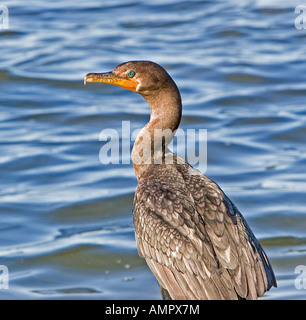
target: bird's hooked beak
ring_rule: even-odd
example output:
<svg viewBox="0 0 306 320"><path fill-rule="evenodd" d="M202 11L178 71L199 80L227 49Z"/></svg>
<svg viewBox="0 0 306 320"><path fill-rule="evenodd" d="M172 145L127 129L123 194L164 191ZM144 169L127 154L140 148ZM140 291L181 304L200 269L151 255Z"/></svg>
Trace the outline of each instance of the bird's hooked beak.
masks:
<svg viewBox="0 0 306 320"><path fill-rule="evenodd" d="M139 83L136 79L127 77L128 76L124 73L119 75L117 75L112 72L109 72L105 73L90 73L85 76L84 81L85 86L87 82L97 82L106 83L122 87L129 90L136 92L137 87Z"/></svg>

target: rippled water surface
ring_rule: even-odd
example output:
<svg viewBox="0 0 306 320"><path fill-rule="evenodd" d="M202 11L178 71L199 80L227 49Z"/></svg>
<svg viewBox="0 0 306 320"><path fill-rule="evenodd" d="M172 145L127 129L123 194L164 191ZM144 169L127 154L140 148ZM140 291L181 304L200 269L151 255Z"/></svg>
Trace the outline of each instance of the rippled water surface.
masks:
<svg viewBox="0 0 306 320"><path fill-rule="evenodd" d="M160 299L156 281L143 260L138 257L134 236L132 216L132 202L137 181L131 164L102 165L99 160L99 152L103 144L99 139L100 130L111 128L121 132L122 120L131 121L131 130L141 128L148 120L149 108L140 96L117 87L95 84L84 87L83 80L85 73L108 71L121 62L142 59L155 61L166 68L180 88L184 105L181 129L208 129L208 162L206 174L218 183L242 212L268 254L276 274L279 286L265 295L264 299L305 299L306 291L295 287L297 265L306 265L306 142L306 72L305 53L306 30L294 28L295 8L301 1L258 0L204 1L145 0L30 1L13 0L1 2L9 8L9 29L0 30L0 263L9 268L9 290L0 290L0 299Z"/></svg>

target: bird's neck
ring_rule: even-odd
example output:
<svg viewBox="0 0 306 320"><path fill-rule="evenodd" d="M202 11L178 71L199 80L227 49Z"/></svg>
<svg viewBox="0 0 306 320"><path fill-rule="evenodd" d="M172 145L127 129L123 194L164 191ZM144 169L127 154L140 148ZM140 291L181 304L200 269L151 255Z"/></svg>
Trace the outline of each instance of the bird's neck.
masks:
<svg viewBox="0 0 306 320"><path fill-rule="evenodd" d="M151 113L150 120L138 135L135 141L132 153L132 158L133 164L138 181L145 171L147 171L152 164L168 163L166 159L168 155L172 155L167 146L172 140L181 120L182 106L180 94L174 82L169 84L166 88L148 96L143 95L150 107Z"/></svg>

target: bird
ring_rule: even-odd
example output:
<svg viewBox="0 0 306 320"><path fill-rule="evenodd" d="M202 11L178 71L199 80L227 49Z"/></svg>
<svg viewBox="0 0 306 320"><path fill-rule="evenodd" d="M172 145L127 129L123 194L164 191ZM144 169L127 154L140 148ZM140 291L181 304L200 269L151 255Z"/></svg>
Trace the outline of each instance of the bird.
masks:
<svg viewBox="0 0 306 320"><path fill-rule="evenodd" d="M84 79L84 85L88 82L106 83L124 88L139 94L146 100L150 108L150 120L140 131L134 143L132 151L132 162L138 182L135 193L133 208L133 220L136 240L139 256L144 258L158 282L162 300L255 300L273 287L277 287L276 279L271 265L265 252L241 213L230 199L215 182L170 151L168 147L178 129L182 115L182 101L179 89L165 68L154 62L142 60L122 63L109 72L101 73L88 73Z"/></svg>

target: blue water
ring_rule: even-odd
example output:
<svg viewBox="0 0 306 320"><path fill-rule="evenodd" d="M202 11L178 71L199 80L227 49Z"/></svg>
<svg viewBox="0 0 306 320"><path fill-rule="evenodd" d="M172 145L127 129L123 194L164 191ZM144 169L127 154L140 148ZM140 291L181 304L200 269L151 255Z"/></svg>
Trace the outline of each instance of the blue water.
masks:
<svg viewBox="0 0 306 320"><path fill-rule="evenodd" d="M0 299L161 299L156 281L143 260L138 257L134 236L132 217L133 196L137 182L131 164L101 165L98 155L103 144L99 139L100 132L107 127L121 131L122 120L131 122L131 129L141 128L148 120L149 108L139 95L117 87L93 84L83 85L83 78L89 72L109 71L123 61L143 59L155 61L166 68L180 88L184 105L181 129L208 129L208 161L206 174L217 182L242 212L268 254L276 274L278 285L265 295L263 299L305 299L306 291L295 286L298 274L294 272L297 265L306 265L306 73L305 50L306 30L295 28L295 8L301 1L268 0L248 1L199 1L145 0L29 1L13 0L0 2L9 8L9 29L0 31L0 263L9 268L9 289L0 289Z"/></svg>

